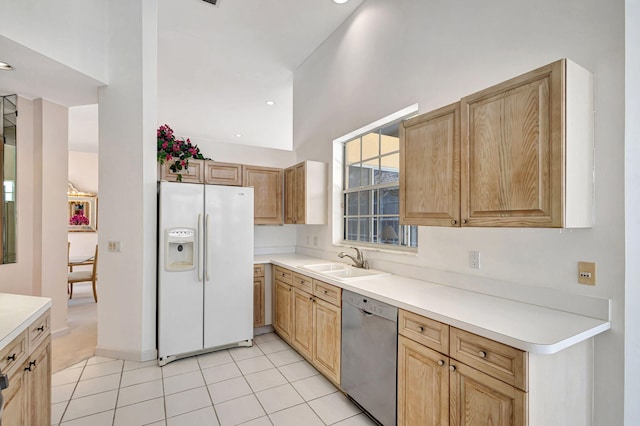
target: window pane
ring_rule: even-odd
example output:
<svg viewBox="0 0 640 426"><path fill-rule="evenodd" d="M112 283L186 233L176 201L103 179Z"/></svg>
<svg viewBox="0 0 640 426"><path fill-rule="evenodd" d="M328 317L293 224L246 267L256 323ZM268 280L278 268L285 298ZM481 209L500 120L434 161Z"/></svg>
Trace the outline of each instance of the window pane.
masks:
<svg viewBox="0 0 640 426"><path fill-rule="evenodd" d="M347 188L356 188L361 186L361 180L362 168L359 162L356 164L348 167L348 171Z"/></svg>
<svg viewBox="0 0 640 426"><path fill-rule="evenodd" d="M379 150L379 135L376 131L371 133L367 134L362 137L362 159L366 159L375 158L380 155Z"/></svg>
<svg viewBox="0 0 640 426"><path fill-rule="evenodd" d="M383 182L399 181L399 153L395 153L381 157L381 166L383 177Z"/></svg>
<svg viewBox="0 0 640 426"><path fill-rule="evenodd" d="M359 232L358 231L359 236L358 240L361 241L365 242L369 242L371 241L370 237L370 233L371 229L370 224L371 218L361 218L359 222L360 227Z"/></svg>
<svg viewBox="0 0 640 426"><path fill-rule="evenodd" d="M398 186L393 188L381 189L380 192L380 214L384 215L388 215L392 214L397 215L399 214L399 190Z"/></svg>
<svg viewBox="0 0 640 426"><path fill-rule="evenodd" d="M400 241L399 230L399 220L397 217L387 218L380 218L380 226L381 230L380 237L380 243L385 244L389 244L398 245Z"/></svg>
<svg viewBox="0 0 640 426"><path fill-rule="evenodd" d="M345 199L345 209L346 215L350 216L354 216L358 215L358 197L359 193L355 192L357 193L352 193L346 194Z"/></svg>
<svg viewBox="0 0 640 426"><path fill-rule="evenodd" d="M346 240L357 241L358 236L358 232L357 228L358 224L358 219L356 218L347 218L346 221L346 227L345 233L346 237L345 238Z"/></svg>
<svg viewBox="0 0 640 426"><path fill-rule="evenodd" d="M373 214L373 191L368 190L366 191L359 192L360 196L359 201L360 210L359 211L359 215L369 215Z"/></svg>
<svg viewBox="0 0 640 426"><path fill-rule="evenodd" d="M417 247L418 243L418 226L401 226L402 230L403 238L402 245L410 247Z"/></svg>
<svg viewBox="0 0 640 426"><path fill-rule="evenodd" d="M344 153L345 161L345 165L347 165L359 162L361 160L360 155L360 138L345 143Z"/></svg>

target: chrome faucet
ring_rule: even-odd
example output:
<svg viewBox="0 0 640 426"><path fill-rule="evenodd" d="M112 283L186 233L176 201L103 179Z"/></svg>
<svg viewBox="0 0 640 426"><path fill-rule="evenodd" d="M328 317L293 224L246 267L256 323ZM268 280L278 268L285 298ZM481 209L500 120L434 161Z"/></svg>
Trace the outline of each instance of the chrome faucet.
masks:
<svg viewBox="0 0 640 426"><path fill-rule="evenodd" d="M354 263L354 267L365 269L369 269L369 265L367 260L365 260L361 250L355 247L350 247L356 251L356 258L350 255L343 252L338 253L338 257L342 258L347 257L351 259Z"/></svg>

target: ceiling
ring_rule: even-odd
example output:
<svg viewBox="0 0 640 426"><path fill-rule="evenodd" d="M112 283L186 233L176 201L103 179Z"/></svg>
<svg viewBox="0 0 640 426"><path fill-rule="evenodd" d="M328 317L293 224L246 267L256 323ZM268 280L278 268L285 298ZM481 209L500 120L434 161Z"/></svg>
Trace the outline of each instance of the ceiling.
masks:
<svg viewBox="0 0 640 426"><path fill-rule="evenodd" d="M330 0L219 0L216 6L200 0L158 0L158 124L169 124L179 136L188 137L196 143L223 142L292 150L293 73L322 42L345 21L364 0L351 0L344 4L337 4ZM96 88L100 83L54 61L0 36L0 51L17 69L0 74L0 92L17 93L30 98L42 97L67 106L88 105L96 102ZM70 150L97 151L97 106L70 109ZM273 106L266 105L267 100L276 102Z"/></svg>

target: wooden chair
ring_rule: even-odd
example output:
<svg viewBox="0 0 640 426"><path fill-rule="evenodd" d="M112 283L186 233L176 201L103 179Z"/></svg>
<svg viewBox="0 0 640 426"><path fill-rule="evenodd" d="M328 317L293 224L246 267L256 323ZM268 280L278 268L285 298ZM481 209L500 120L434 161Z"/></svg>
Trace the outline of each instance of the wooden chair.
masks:
<svg viewBox="0 0 640 426"><path fill-rule="evenodd" d="M69 297L71 300L73 293L73 284L80 282L92 282L93 293L95 302L97 302L97 293L96 289L97 275L98 251L98 245L96 245L94 258L92 267L92 271L74 271L68 273Z"/></svg>

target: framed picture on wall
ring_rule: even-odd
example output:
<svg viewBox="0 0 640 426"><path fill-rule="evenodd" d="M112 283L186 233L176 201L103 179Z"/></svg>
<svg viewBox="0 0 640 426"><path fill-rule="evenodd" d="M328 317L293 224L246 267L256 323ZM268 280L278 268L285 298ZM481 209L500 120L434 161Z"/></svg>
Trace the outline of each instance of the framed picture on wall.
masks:
<svg viewBox="0 0 640 426"><path fill-rule="evenodd" d="M68 196L68 228L69 232L97 232L97 196Z"/></svg>

